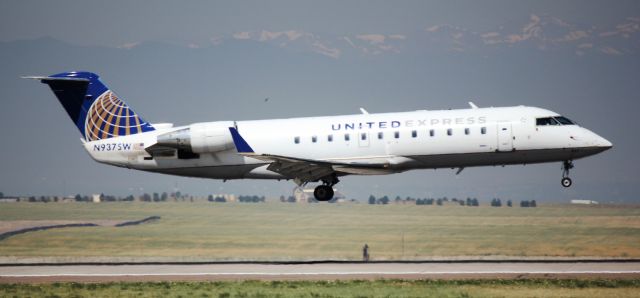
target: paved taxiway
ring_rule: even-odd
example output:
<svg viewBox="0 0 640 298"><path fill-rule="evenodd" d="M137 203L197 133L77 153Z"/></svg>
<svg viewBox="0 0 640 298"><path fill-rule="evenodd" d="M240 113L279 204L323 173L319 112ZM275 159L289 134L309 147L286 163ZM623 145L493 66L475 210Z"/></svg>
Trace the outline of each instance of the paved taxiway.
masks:
<svg viewBox="0 0 640 298"><path fill-rule="evenodd" d="M211 280L282 279L367 279L388 278L419 279L436 278L440 279L465 278L516 278L531 277L554 278L582 277L597 278L640 278L640 262L579 262L575 263L563 262L559 263L549 262L492 262L434 263L328 263L306 264L252 264L248 263L232 264L151 264L129 265L43 265L0 266L0 282L102 281L149 281L172 280Z"/></svg>

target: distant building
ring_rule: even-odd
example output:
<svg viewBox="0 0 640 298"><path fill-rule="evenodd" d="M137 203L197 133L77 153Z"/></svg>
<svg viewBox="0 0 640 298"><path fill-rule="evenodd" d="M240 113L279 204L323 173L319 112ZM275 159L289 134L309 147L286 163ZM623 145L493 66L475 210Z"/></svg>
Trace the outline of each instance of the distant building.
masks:
<svg viewBox="0 0 640 298"><path fill-rule="evenodd" d="M0 199L0 203L2 203L17 202L21 199L17 197L3 197L1 198Z"/></svg>
<svg viewBox="0 0 640 298"><path fill-rule="evenodd" d="M220 198L220 197L225 199L225 202L236 202L237 200L237 196L233 194L214 194L211 196L215 199L216 198Z"/></svg>
<svg viewBox="0 0 640 298"><path fill-rule="evenodd" d="M63 197L60 201L60 202L67 203L75 202L75 197L71 196L66 196L68 197Z"/></svg>
<svg viewBox="0 0 640 298"><path fill-rule="evenodd" d="M93 194L92 197L92 202L96 203L100 203L102 200L102 194Z"/></svg>
<svg viewBox="0 0 640 298"><path fill-rule="evenodd" d="M596 201L590 200L571 200L570 203L573 204L578 204L591 205L595 205L600 204Z"/></svg>
<svg viewBox="0 0 640 298"><path fill-rule="evenodd" d="M308 191L307 193L305 193L305 189L301 187L296 187L293 192L293 196L295 197L296 202L300 203L304 202L304 203L308 202L309 195ZM313 189L310 189L311 193L310 195L313 196Z"/></svg>

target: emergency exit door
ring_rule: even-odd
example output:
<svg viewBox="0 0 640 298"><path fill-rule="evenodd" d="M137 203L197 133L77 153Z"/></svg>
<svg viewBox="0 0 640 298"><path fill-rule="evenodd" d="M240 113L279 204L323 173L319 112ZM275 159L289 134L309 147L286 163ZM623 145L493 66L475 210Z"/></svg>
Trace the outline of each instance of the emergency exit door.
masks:
<svg viewBox="0 0 640 298"><path fill-rule="evenodd" d="M498 142L497 146L497 150L502 152L513 151L513 136L512 127L511 123L497 123L497 138Z"/></svg>

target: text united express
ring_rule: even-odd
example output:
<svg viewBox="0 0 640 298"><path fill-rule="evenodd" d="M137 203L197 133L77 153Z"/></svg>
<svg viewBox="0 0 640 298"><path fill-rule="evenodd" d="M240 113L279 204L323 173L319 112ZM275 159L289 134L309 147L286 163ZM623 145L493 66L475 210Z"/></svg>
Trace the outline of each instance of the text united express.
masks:
<svg viewBox="0 0 640 298"><path fill-rule="evenodd" d="M480 117L470 117L464 118L462 117L456 118L424 119L420 120L390 121L353 122L349 123L335 123L331 125L333 131L364 129L384 129L388 128L411 127L433 126L438 125L465 125L482 124L486 123L486 117L482 116Z"/></svg>

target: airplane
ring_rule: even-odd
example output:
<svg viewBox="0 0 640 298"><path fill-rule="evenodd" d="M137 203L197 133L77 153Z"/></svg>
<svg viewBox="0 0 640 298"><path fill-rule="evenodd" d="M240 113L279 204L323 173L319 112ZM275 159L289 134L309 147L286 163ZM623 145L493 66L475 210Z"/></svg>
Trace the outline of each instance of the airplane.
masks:
<svg viewBox="0 0 640 298"><path fill-rule="evenodd" d="M558 162L562 163L561 186L570 187L573 181L568 176L574 160L597 154L613 147L612 143L560 114L545 109L525 106L480 108L471 102L468 109L436 110L425 110L391 113L369 113L361 107L361 114L334 116L246 121L220 121L197 123L176 127L169 123L149 123L136 113L118 96L101 82L98 75L90 72L67 72L46 76L31 76L22 78L35 79L49 86L81 133L83 146L92 158L100 163L137 170L183 176L219 179L265 179L292 180L299 186L319 182L314 191L314 197L319 201L330 201L340 177L351 175L380 175L397 173L418 169L456 168L458 174L467 167L496 166Z"/></svg>

